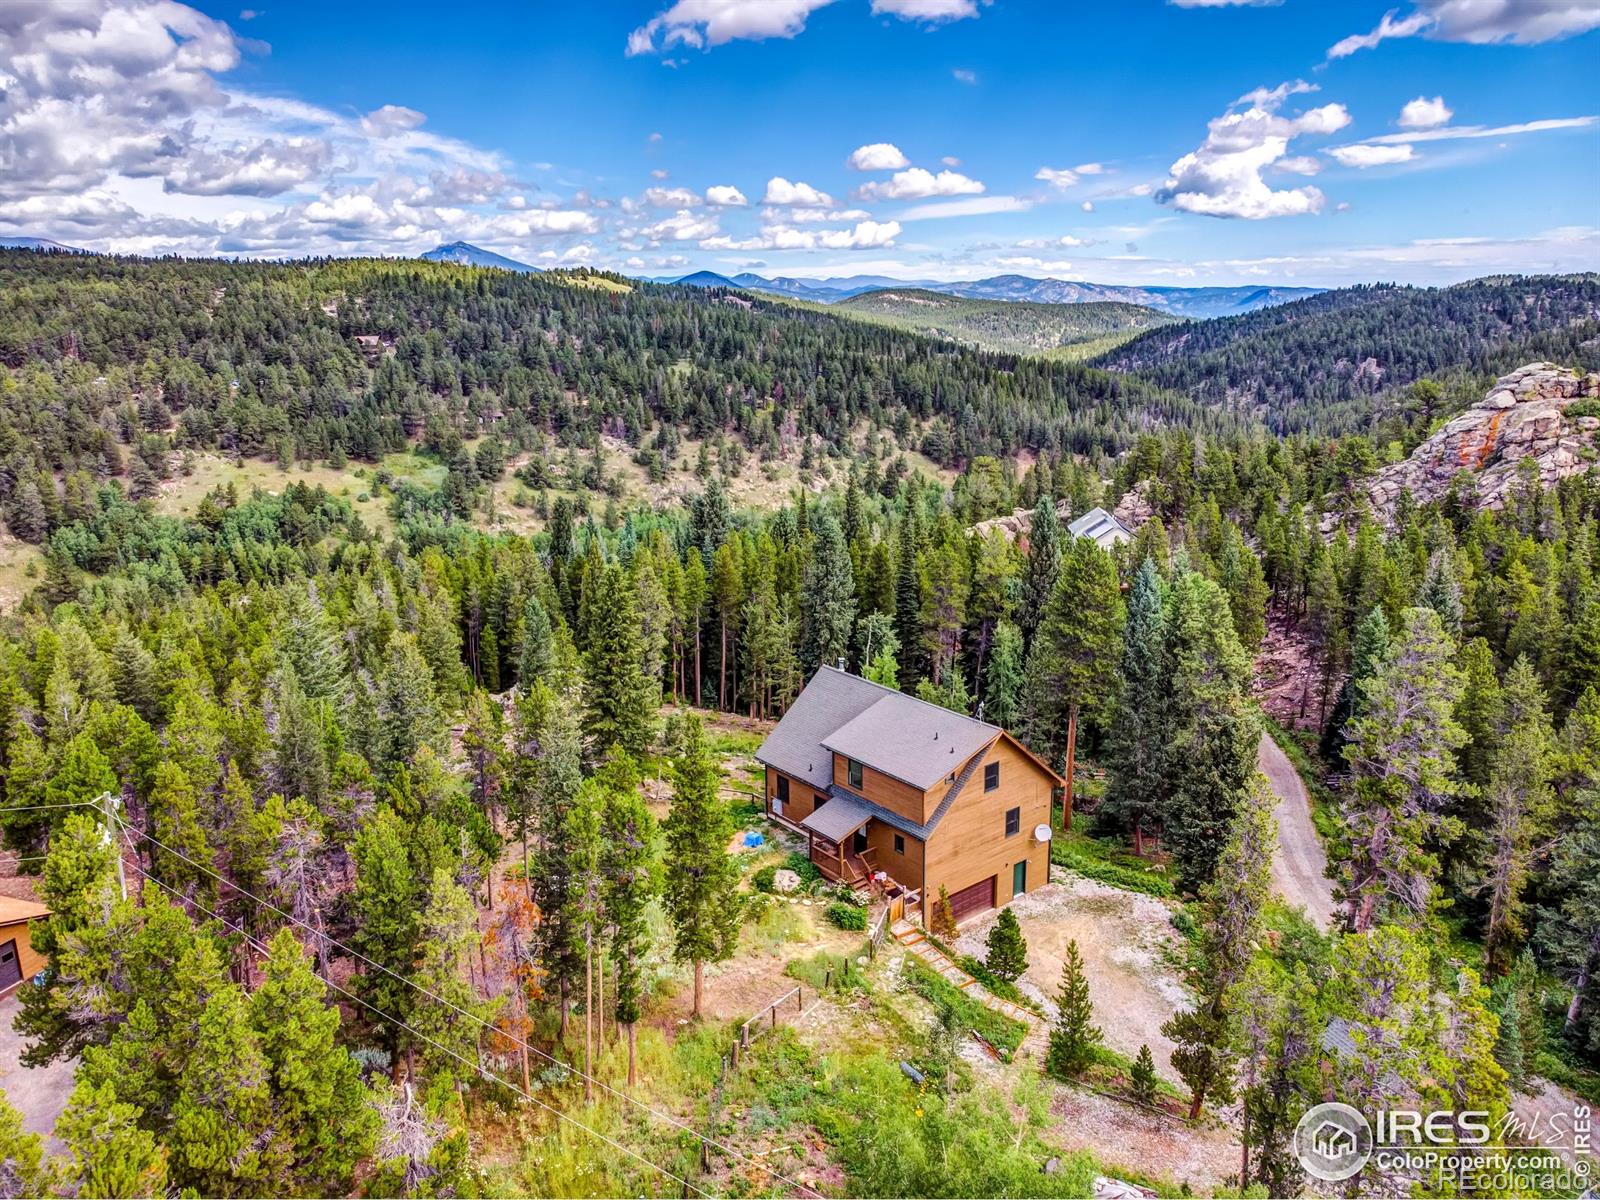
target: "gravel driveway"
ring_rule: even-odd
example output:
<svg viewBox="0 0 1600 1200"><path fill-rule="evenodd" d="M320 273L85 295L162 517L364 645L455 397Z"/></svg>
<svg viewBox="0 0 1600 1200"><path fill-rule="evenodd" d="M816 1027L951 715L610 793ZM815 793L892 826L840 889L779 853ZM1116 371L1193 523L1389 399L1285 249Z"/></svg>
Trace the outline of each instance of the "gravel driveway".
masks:
<svg viewBox="0 0 1600 1200"><path fill-rule="evenodd" d="M1258 752L1258 763L1277 798L1274 814L1278 828L1278 844L1271 871L1273 890L1283 900L1304 910L1319 930L1327 932L1336 923L1332 883L1327 876L1327 855L1311 818L1310 800L1303 781L1290 760L1270 736L1262 734Z"/></svg>
<svg viewBox="0 0 1600 1200"><path fill-rule="evenodd" d="M20 1006L15 993L0 1001L0 1084L10 1105L22 1113L24 1130L46 1135L48 1147L58 1151L62 1148L51 1137L57 1118L65 1106L73 1088L76 1061L58 1061L42 1068L26 1068L19 1062L26 1042L12 1027Z"/></svg>

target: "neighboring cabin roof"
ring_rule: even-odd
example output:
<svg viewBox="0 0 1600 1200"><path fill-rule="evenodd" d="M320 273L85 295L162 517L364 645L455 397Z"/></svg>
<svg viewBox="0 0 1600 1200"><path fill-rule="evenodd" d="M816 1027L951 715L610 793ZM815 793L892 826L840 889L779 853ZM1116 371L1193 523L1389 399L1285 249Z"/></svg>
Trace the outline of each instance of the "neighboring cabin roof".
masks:
<svg viewBox="0 0 1600 1200"><path fill-rule="evenodd" d="M0 925L10 925L50 915L50 908L31 901L4 896L0 896Z"/></svg>
<svg viewBox="0 0 1600 1200"><path fill-rule="evenodd" d="M1095 507L1073 521L1068 526L1068 533L1073 537L1088 537L1102 545L1109 539L1131 539L1132 533L1116 517L1100 507Z"/></svg>

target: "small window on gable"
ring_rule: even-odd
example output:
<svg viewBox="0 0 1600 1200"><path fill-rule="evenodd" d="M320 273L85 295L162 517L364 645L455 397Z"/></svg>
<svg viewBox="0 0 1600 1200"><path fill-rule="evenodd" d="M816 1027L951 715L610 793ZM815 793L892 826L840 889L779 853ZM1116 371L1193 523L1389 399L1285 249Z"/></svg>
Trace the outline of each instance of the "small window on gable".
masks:
<svg viewBox="0 0 1600 1200"><path fill-rule="evenodd" d="M895 853L901 855L905 854L905 845L904 838L901 834L896 834L893 841Z"/></svg>
<svg viewBox="0 0 1600 1200"><path fill-rule="evenodd" d="M997 790L999 786L1000 764L997 762L984 765L984 788L985 792Z"/></svg>
<svg viewBox="0 0 1600 1200"><path fill-rule="evenodd" d="M787 777L779 775L776 780L776 798L783 803L787 803L789 799L789 781Z"/></svg>
<svg viewBox="0 0 1600 1200"><path fill-rule="evenodd" d="M1015 807L1007 810L1005 820L1005 833L1007 837L1015 835L1020 832L1020 807Z"/></svg>
<svg viewBox="0 0 1600 1200"><path fill-rule="evenodd" d="M851 788L859 790L863 787L863 764L855 759L847 759L847 776L848 784Z"/></svg>

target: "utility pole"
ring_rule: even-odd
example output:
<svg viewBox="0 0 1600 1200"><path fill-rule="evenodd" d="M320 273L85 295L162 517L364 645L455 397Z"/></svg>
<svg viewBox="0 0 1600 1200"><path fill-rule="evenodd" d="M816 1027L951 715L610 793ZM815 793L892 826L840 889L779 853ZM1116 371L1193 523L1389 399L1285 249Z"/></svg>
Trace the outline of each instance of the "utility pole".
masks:
<svg viewBox="0 0 1600 1200"><path fill-rule="evenodd" d="M117 822L117 813L120 806L120 798L108 792L102 794L98 799L104 820L103 829L103 844L110 845L114 843L113 827ZM127 898L127 885L124 862L120 845L113 845L121 897L125 902Z"/></svg>

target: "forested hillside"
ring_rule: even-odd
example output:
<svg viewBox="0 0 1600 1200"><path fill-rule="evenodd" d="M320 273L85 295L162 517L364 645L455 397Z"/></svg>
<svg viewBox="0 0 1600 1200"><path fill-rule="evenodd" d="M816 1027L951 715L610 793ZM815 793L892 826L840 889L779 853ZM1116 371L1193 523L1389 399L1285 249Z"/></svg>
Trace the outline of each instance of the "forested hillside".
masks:
<svg viewBox="0 0 1600 1200"><path fill-rule="evenodd" d="M1103 353L1140 332L1172 322L1173 318L1140 305L1110 302L1056 304L970 299L915 288L874 290L836 303L833 310L1008 354L1052 354L1076 360Z"/></svg>
<svg viewBox="0 0 1600 1200"><path fill-rule="evenodd" d="M1247 314L1153 330L1096 359L1096 365L1178 391L1205 405L1260 417L1276 432L1361 428L1402 387L1427 376L1451 386L1459 403L1475 396L1491 378L1531 360L1548 360L1592 370L1600 366L1600 276L1490 277L1442 289L1379 285L1342 289Z"/></svg>
<svg viewBox="0 0 1600 1200"><path fill-rule="evenodd" d="M1149 1142L1210 1138L1227 1162L1208 1190L1293 1195L1305 1185L1288 1135L1329 1088L1367 1108L1509 1110L1521 1090L1600 1091L1600 475L1519 476L1500 511L1479 511L1455 492L1375 518L1366 485L1399 448L1369 434L1279 436L1104 372L961 349L910 334L718 293L643 285L628 294L549 277L410 263L231 264L11 257L0 281L0 388L7 523L41 548L26 598L0 616L0 819L9 865L51 911L34 936L49 969L19 993L27 1064L69 1063L74 1085L52 1159L0 1104L0 1154L22 1194L423 1196L529 1194L1083 1195L1107 1172L1177 1193L1189 1181L1139 1157L1061 1141L1081 1083L1116 1125L1162 1113ZM1163 1015L1116 1053L1102 1035L1133 1016L1095 1003L1076 942L1064 938L1058 998L1018 990L1030 951L1010 922L979 961L939 929L976 983L962 993L868 932L884 902L823 881L800 839L768 817L753 748L821 664L840 661L873 680L1008 728L1068 777L1041 895L1093 922L1137 900L1171 937ZM1340 920L1325 929L1271 897L1274 818L1257 763L1265 723L1251 693L1258 649L1291 634L1306 648L1293 749L1316 796ZM557 459L605 434L648 449L699 433L705 478L685 503L627 503L588 491ZM190 516L163 515L152 493L198 447L276 460L278 487L211 489ZM822 454L838 469L759 507L733 505L726 486L750 457L785 465ZM1066 535L1059 518L1135 495L1132 540L1108 548ZM438 466L428 479L343 478L350 461L403 449ZM536 498L525 532L485 529L508 468ZM1021 506L1035 512L1026 544L973 526ZM898 458L912 439L960 467L935 480ZM985 990L1052 1028L1024 1051L1028 1026L974 1001ZM1429 1190L1431 1178L1367 1169L1371 1192ZM382 532L337 492L371 485L385 506ZM295 481L307 458L336 474L334 491ZM763 1013L771 1024L752 1048L740 1030ZM776 896L780 868L810 891Z"/></svg>

